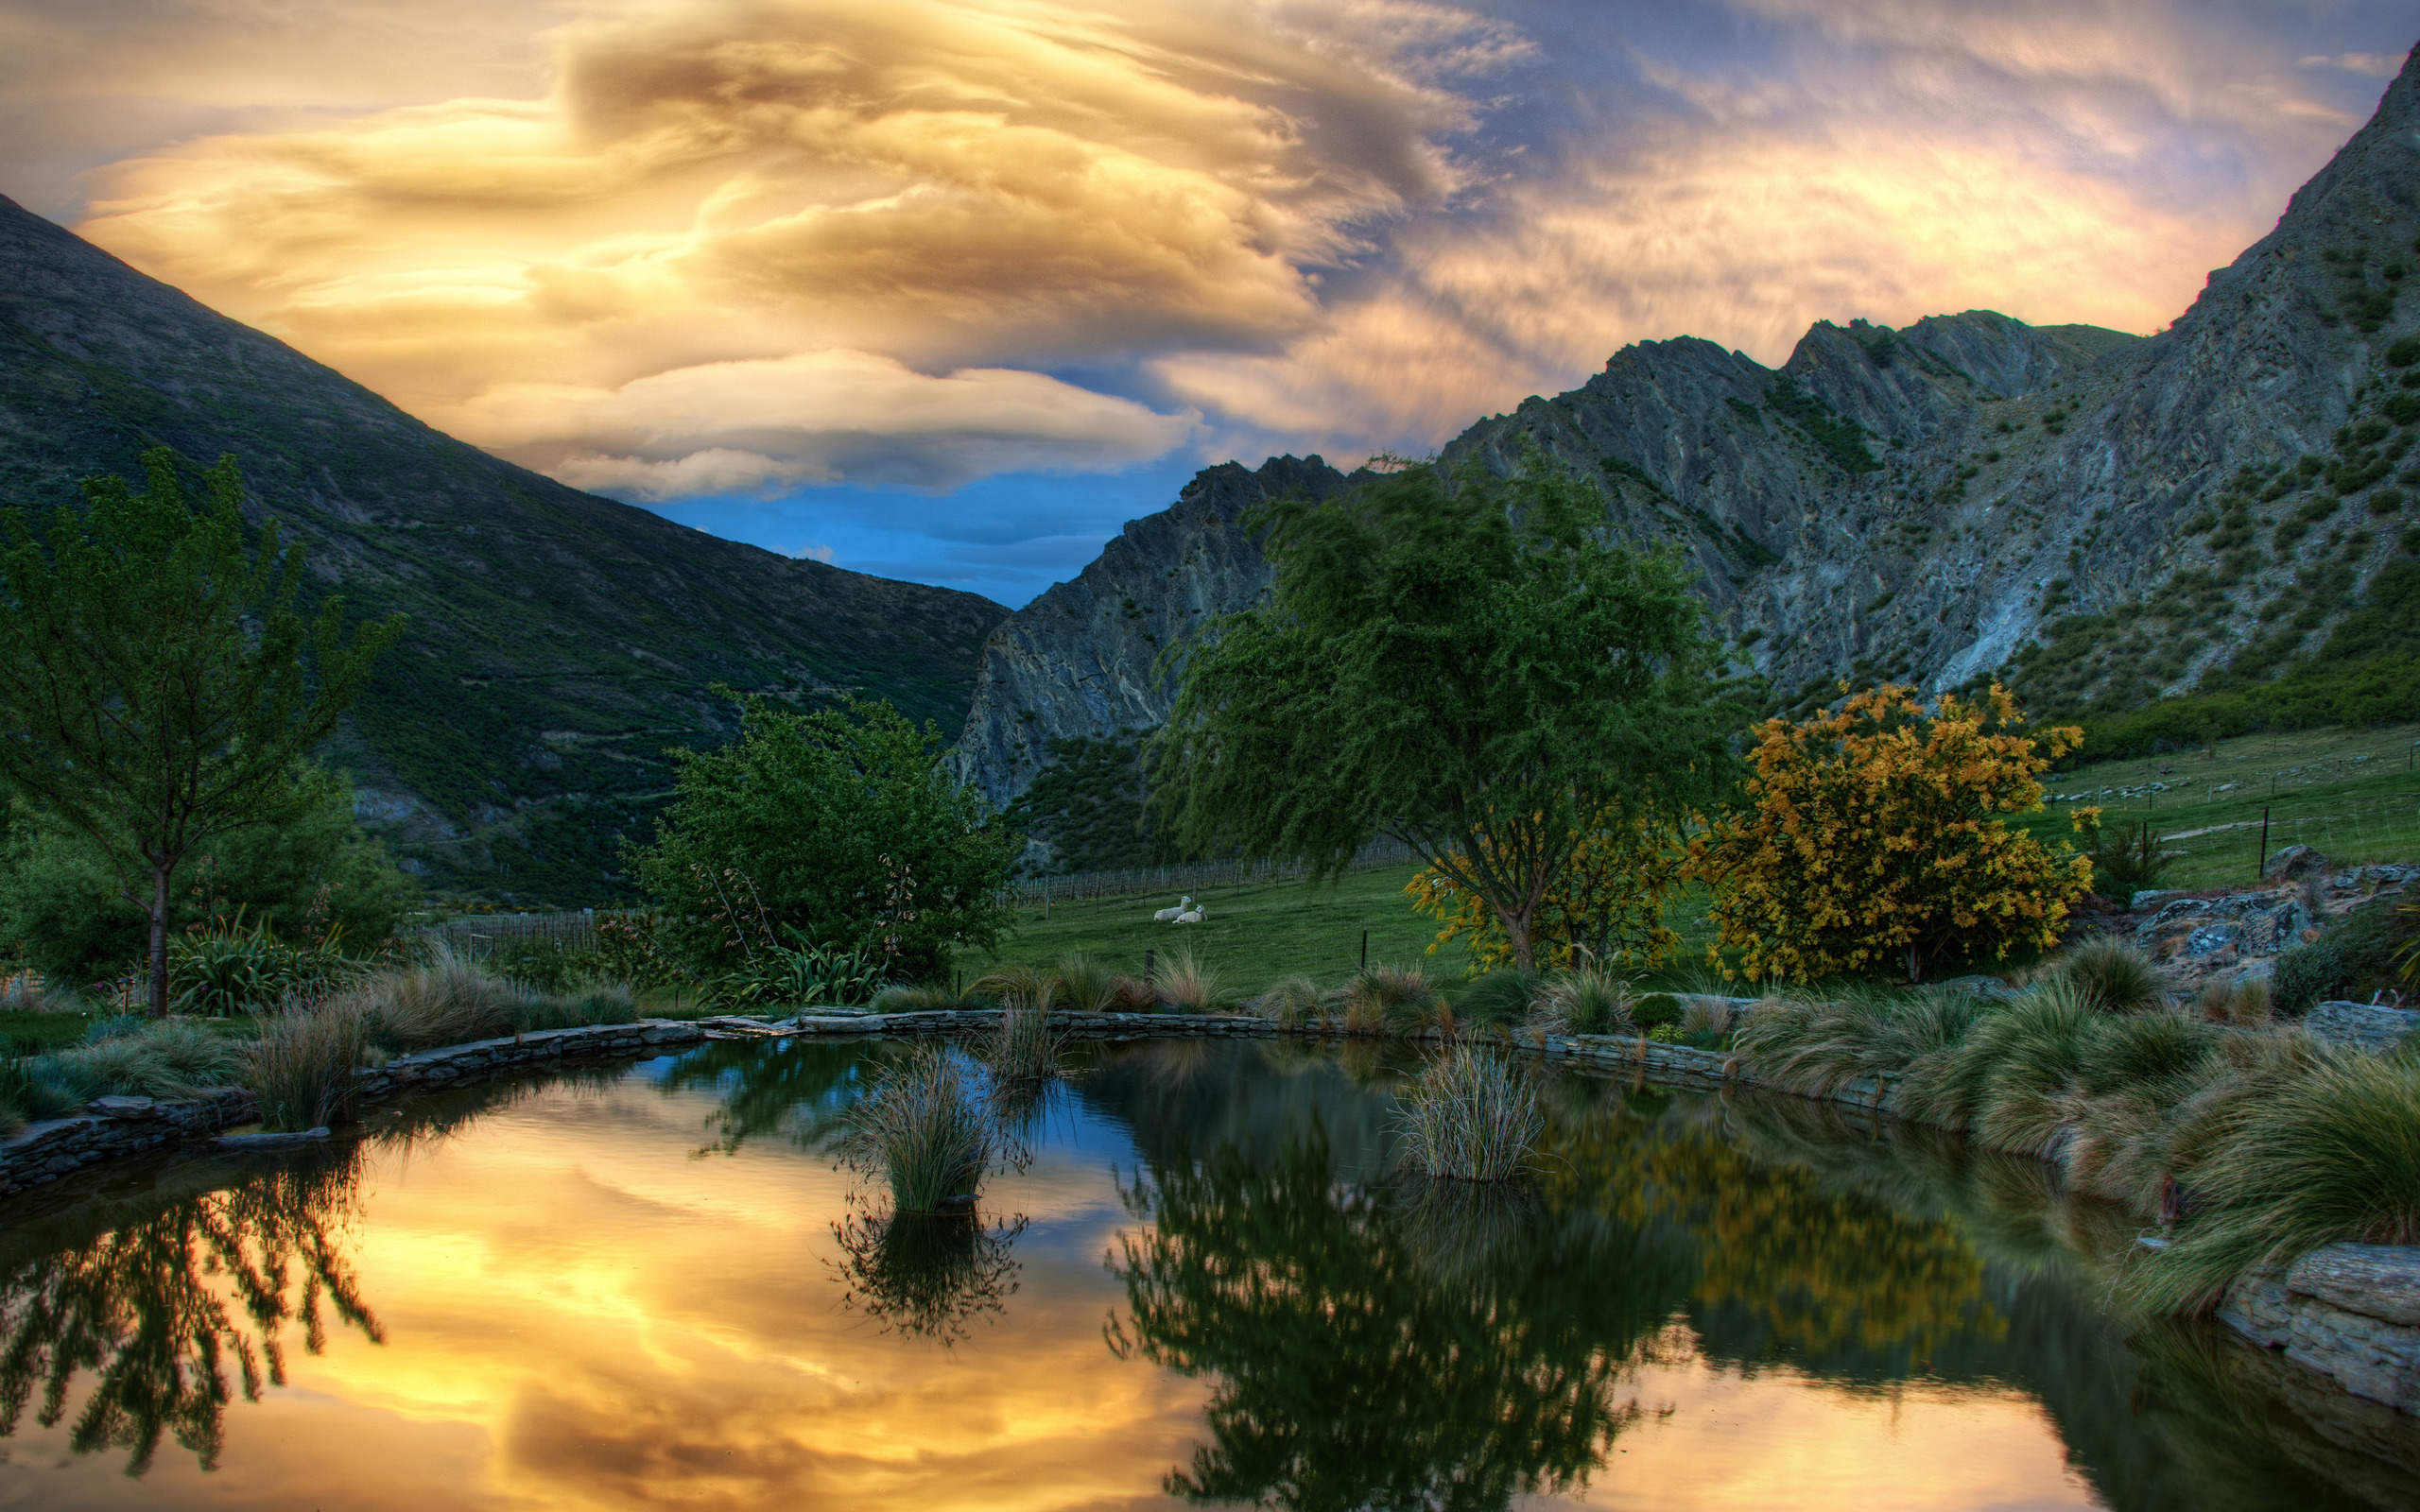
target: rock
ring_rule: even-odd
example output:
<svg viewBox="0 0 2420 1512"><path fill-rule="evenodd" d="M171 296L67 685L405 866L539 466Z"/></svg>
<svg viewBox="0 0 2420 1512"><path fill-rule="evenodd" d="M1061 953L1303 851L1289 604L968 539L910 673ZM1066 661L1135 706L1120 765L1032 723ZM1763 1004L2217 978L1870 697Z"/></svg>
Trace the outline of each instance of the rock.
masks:
<svg viewBox="0 0 2420 1512"><path fill-rule="evenodd" d="M102 1117L120 1120L148 1120L160 1115L154 1099L139 1096L111 1095L92 1099L86 1106L90 1111Z"/></svg>
<svg viewBox="0 0 2420 1512"><path fill-rule="evenodd" d="M2265 881L2294 881L2324 874L2331 867L2328 859L2308 846L2299 844L2287 847L2272 855L2263 866L2261 875Z"/></svg>
<svg viewBox="0 0 2420 1512"><path fill-rule="evenodd" d="M306 1131L276 1132L216 1136L211 1143L218 1148L235 1151L254 1151L294 1147L325 1141L331 1137L331 1129L323 1125Z"/></svg>
<svg viewBox="0 0 2420 1512"><path fill-rule="evenodd" d="M2393 1048L2420 1024L2420 1012L2338 1000L2317 1003L2302 1020L2303 1027L2315 1037L2381 1054Z"/></svg>
<svg viewBox="0 0 2420 1512"><path fill-rule="evenodd" d="M1995 1003L2009 1001L2019 995L2016 990L1998 978L1987 975L1977 974L1944 980L1930 985L1938 988L1962 993Z"/></svg>
<svg viewBox="0 0 2420 1512"><path fill-rule="evenodd" d="M2346 1312L2408 1327L2420 1327L2420 1249L2412 1246L2340 1244L2312 1251L2291 1266L2285 1278L2289 1291L2320 1298Z"/></svg>
<svg viewBox="0 0 2420 1512"><path fill-rule="evenodd" d="M2150 889L2136 892L2133 895L2127 912L2139 912L2163 906L2166 901L2181 897L2181 889Z"/></svg>

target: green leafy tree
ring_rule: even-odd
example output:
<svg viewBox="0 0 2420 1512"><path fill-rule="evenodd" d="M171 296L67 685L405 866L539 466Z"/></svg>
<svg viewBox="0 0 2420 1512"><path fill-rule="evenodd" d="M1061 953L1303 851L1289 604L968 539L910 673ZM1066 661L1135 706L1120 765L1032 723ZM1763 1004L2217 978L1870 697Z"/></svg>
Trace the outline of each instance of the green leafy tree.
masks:
<svg viewBox="0 0 2420 1512"><path fill-rule="evenodd" d="M296 773L364 686L374 660L403 633L401 616L344 635L342 600L330 597L311 623L294 610L304 561L299 547L281 550L277 522L263 524L255 551L246 551L241 476L232 456L204 472L208 501L197 509L185 501L172 450L147 451L145 492L113 476L86 480L86 507L58 506L39 536L22 509L0 511L0 781L31 804L44 822L78 834L106 861L120 896L148 911L151 1012L166 1012L166 948L177 868L201 845L244 828L288 823L309 813L321 795Z"/></svg>
<svg viewBox="0 0 2420 1512"><path fill-rule="evenodd" d="M885 701L850 699L844 709L795 713L762 696L723 692L742 707L741 738L717 751L676 750L676 799L650 846L632 849L635 874L665 911L660 933L675 953L699 971L736 969L791 930L818 947L878 951L892 976L924 979L945 969L952 946L993 947L1010 918L1003 885L1025 842L942 766L938 727L916 726Z"/></svg>
<svg viewBox="0 0 2420 1512"><path fill-rule="evenodd" d="M1597 816L1617 807L1638 818L1677 818L1709 796L1727 758L1708 688L1701 607L1677 558L1608 543L1600 491L1531 454L1518 475L1500 479L1475 466L1418 465L1327 501L1281 499L1255 518L1276 575L1268 604L1216 623L1190 660L1171 718L1155 744L1154 787L1166 833L1185 850L1299 857L1333 876L1371 841L1389 836L1418 850L1444 882L1484 902L1522 969L1533 967L1538 912Z"/></svg>
<svg viewBox="0 0 2420 1512"><path fill-rule="evenodd" d="M307 765L296 774L296 784L315 794L313 807L284 824L235 829L206 840L188 853L172 879L170 928L176 932L240 916L247 926L264 922L283 936L296 938L316 925L340 927L344 949L372 948L387 940L418 889L396 868L380 841L364 834L354 820L354 789L341 774ZM141 952L147 929L148 910L123 896L109 860L80 833L50 821L28 807L0 843L0 940L22 952L27 963L52 980L85 984L122 968Z"/></svg>

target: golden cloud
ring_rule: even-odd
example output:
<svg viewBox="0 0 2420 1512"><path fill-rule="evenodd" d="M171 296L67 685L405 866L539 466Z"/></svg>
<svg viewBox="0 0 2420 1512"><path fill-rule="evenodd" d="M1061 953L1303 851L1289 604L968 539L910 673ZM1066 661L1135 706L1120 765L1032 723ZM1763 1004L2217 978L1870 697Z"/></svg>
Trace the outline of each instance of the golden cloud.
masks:
<svg viewBox="0 0 2420 1512"><path fill-rule="evenodd" d="M639 490L723 481L763 460L772 480L907 473L943 483L988 467L1125 462L1174 445L1190 423L1018 369L1110 362L1167 348L1263 346L1311 327L1319 313L1311 265L1353 255L1367 225L1452 191L1458 179L1432 137L1468 120L1461 102L1423 77L1509 46L1468 17L1408 5L1361 6L1362 36L1336 31L1352 14L1253 6L1249 15L858 0L731 0L730 4L596 8L549 34L556 81L543 100L463 99L378 112L325 129L215 138L110 169L84 232L120 255L475 439L598 482L619 458ZM732 445L732 423L683 426L736 402L759 440ZM913 439L915 455L834 438Z"/></svg>

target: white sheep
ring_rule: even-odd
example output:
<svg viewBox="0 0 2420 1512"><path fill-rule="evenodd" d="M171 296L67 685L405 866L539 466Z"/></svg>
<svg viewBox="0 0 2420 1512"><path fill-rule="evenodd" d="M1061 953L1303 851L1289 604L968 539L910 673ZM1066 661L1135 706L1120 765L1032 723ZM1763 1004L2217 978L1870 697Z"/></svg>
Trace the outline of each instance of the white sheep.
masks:
<svg viewBox="0 0 2420 1512"><path fill-rule="evenodd" d="M1187 911L1179 913L1173 922L1182 924L1194 924L1205 921L1209 916L1205 906L1197 905Z"/></svg>
<svg viewBox="0 0 2420 1512"><path fill-rule="evenodd" d="M1185 912L1193 906L1193 901L1190 895L1184 895L1179 905L1156 911L1153 916L1154 921L1168 922L1179 920Z"/></svg>

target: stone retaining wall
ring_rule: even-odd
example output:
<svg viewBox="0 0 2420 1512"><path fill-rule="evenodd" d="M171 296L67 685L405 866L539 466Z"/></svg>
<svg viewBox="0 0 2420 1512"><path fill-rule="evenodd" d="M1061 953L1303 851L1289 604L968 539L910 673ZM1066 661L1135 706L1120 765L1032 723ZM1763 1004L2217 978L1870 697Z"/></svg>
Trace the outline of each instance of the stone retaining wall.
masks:
<svg viewBox="0 0 2420 1512"><path fill-rule="evenodd" d="M2287 1359L2326 1375L2350 1393L2393 1405L2402 1412L2420 1414L2420 1248L2344 1244L2311 1251L2287 1269L2237 1283L2219 1311L2220 1319L2263 1346L2283 1350Z"/></svg>

